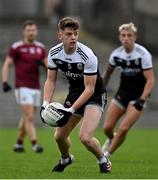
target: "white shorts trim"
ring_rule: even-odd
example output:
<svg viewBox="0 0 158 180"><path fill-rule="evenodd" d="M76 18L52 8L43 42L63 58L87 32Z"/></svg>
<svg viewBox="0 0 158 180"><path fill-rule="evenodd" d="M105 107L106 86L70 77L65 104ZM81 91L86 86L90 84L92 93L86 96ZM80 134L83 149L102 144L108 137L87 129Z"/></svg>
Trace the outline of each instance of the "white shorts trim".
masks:
<svg viewBox="0 0 158 180"><path fill-rule="evenodd" d="M120 102L115 99L113 99L110 101L119 107L119 108L123 110L126 109Z"/></svg>
<svg viewBox="0 0 158 180"><path fill-rule="evenodd" d="M40 106L41 92L39 89L34 89L22 87L15 89L15 96L17 104L21 105L25 105L30 104L28 105L38 106L36 107Z"/></svg>
<svg viewBox="0 0 158 180"><path fill-rule="evenodd" d="M87 107L97 107L103 114L104 110L100 105L96 104L88 104L84 107L86 108Z"/></svg>
<svg viewBox="0 0 158 180"><path fill-rule="evenodd" d="M87 104L84 109L86 109L88 107L95 107L99 109L97 110L100 110L103 114L104 110L100 105L94 104ZM82 117L84 116L80 114L75 112L73 115L79 117L83 118Z"/></svg>

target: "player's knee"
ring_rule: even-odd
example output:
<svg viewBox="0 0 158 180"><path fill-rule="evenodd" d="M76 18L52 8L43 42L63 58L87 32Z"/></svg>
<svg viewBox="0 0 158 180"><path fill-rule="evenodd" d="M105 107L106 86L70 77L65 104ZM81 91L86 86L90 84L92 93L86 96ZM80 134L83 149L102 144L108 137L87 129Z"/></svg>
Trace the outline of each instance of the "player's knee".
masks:
<svg viewBox="0 0 158 180"><path fill-rule="evenodd" d="M32 122L33 122L34 117L33 114L28 114L30 115L26 115L25 119L27 120L25 121Z"/></svg>
<svg viewBox="0 0 158 180"><path fill-rule="evenodd" d="M56 132L54 135L54 138L56 142L60 142L64 140L66 138L61 134Z"/></svg>
<svg viewBox="0 0 158 180"><path fill-rule="evenodd" d="M117 132L120 132L116 134L121 138L125 138L127 134L129 129L126 127L122 127L118 129L120 130Z"/></svg>
<svg viewBox="0 0 158 180"><path fill-rule="evenodd" d="M104 133L107 135L111 135L113 132L113 128L110 124L106 124L104 127Z"/></svg>
<svg viewBox="0 0 158 180"><path fill-rule="evenodd" d="M89 135L85 133L86 134L83 133L79 135L80 140L82 143L83 144L87 146L90 144L90 139Z"/></svg>
<svg viewBox="0 0 158 180"><path fill-rule="evenodd" d="M19 131L24 131L24 127L20 126L18 127Z"/></svg>

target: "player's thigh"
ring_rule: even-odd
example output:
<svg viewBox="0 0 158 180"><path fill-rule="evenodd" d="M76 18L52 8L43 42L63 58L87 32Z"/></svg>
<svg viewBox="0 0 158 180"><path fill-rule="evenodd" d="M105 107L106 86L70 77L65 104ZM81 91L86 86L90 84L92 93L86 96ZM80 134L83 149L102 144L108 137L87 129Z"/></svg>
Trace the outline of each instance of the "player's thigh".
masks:
<svg viewBox="0 0 158 180"><path fill-rule="evenodd" d="M120 107L117 103L115 99L112 99L106 112L104 124L104 128L109 127L113 128L119 119L125 112L125 108Z"/></svg>
<svg viewBox="0 0 158 180"><path fill-rule="evenodd" d="M86 106L84 113L84 115L82 123L80 129L80 137L82 134L86 134L92 136L92 135L97 127L98 127L102 113L102 111L101 111L99 106L93 105L90 105Z"/></svg>
<svg viewBox="0 0 158 180"><path fill-rule="evenodd" d="M132 128L132 126L138 119L141 115L142 113L142 111L140 111L136 110L136 109L133 105L129 104L127 110L123 119L121 123L120 124L120 128L122 129L126 129L128 130L131 126Z"/></svg>
<svg viewBox="0 0 158 180"><path fill-rule="evenodd" d="M35 109L33 105L31 104L24 104L20 105L22 112L24 116L24 118L30 117L29 118L33 119L34 113L35 110L33 109Z"/></svg>
<svg viewBox="0 0 158 180"><path fill-rule="evenodd" d="M36 108L40 106L41 95L41 91L37 89L33 90L32 91L32 95L34 108L35 106Z"/></svg>
<svg viewBox="0 0 158 180"><path fill-rule="evenodd" d="M29 88L22 87L20 88L15 89L15 96L17 103L17 104L22 105L26 105L31 104L32 106L33 102L33 97L32 90L31 92Z"/></svg>
<svg viewBox="0 0 158 180"><path fill-rule="evenodd" d="M66 124L67 125L65 125L62 127L57 127L55 131L55 136L57 137L61 137L65 138L63 137L67 138L76 125L78 124L81 119L81 117L72 115L69 120Z"/></svg>
<svg viewBox="0 0 158 180"><path fill-rule="evenodd" d="M27 116L31 116L29 117L33 116L33 115L36 110L38 105L39 107L40 103L40 97L41 95L40 90L36 90L28 88L22 87L15 90L15 95L17 103L20 105L24 115Z"/></svg>

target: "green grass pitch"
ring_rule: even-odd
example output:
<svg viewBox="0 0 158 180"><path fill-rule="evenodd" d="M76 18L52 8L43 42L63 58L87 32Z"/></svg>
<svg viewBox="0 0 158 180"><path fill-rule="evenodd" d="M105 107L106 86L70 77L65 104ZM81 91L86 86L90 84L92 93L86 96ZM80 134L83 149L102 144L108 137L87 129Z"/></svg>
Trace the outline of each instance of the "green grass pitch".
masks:
<svg viewBox="0 0 158 180"><path fill-rule="evenodd" d="M25 153L18 154L13 152L12 149L13 145L15 142L17 131L15 128L0 128L0 178L3 179L30 179L28 178L37 179L157 179L158 177L158 133L157 129L132 129L129 133L127 138L124 144L115 152L111 158L112 164L112 172L109 174L100 174L99 171L98 165L96 162L96 158L90 153L86 149L80 142L78 136L78 127L71 133L72 145L71 151L75 156L76 160L71 166L67 167L63 173L52 173L51 170L54 165L58 162L59 158L59 153L56 146L55 142L53 138L53 129L48 127L39 128L37 132L39 141L45 148L43 154L36 154L32 151L31 146L27 138L25 141ZM101 143L103 143L105 138L102 129L99 128L96 133L96 137L97 136Z"/></svg>

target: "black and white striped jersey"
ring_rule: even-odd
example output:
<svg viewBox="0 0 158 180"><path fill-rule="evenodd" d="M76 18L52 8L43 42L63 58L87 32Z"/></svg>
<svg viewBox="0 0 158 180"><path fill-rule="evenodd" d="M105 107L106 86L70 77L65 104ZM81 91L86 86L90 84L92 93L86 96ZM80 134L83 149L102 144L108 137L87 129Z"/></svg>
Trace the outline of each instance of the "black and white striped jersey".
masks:
<svg viewBox="0 0 158 180"><path fill-rule="evenodd" d="M70 88L75 88L84 89L84 81L83 76L86 75L97 75L97 80L96 85L97 89L102 88L103 88L102 80L98 70L98 60L96 56L90 48L79 42L77 42L76 51L72 54L66 54L66 52L64 50L63 43L61 43L54 47L50 49L48 56L48 68L51 70L59 69L64 73L68 80L70 85Z"/></svg>
<svg viewBox="0 0 158 180"><path fill-rule="evenodd" d="M119 90L123 91L129 94L141 95L142 91L143 93L144 86L146 82L145 77L144 79L143 71L149 69L153 68L152 63L152 57L150 53L142 46L138 44L135 44L135 46L132 52L130 53L126 53L126 52L122 46L114 50L111 55L109 61L110 65L114 67L119 67L121 70L121 78Z"/></svg>

